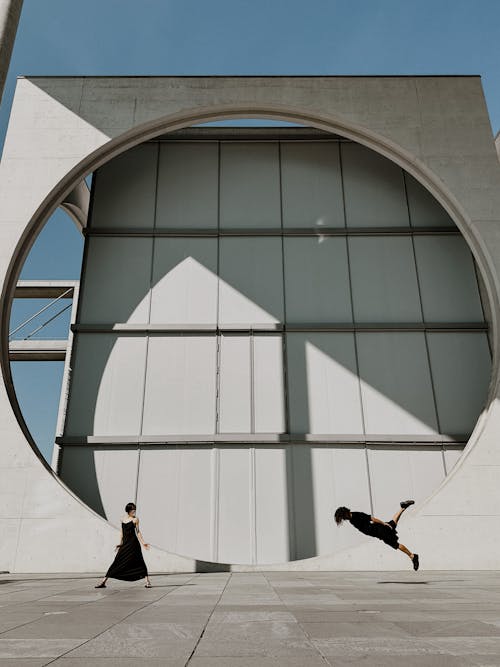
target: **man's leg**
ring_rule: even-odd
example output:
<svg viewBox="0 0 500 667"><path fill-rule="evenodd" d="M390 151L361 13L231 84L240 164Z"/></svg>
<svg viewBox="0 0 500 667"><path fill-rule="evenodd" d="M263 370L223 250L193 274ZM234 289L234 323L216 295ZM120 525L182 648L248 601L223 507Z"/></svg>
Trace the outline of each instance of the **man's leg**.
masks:
<svg viewBox="0 0 500 667"><path fill-rule="evenodd" d="M406 500L408 501L403 501L400 503L401 507L401 509L393 516L392 521L397 525L401 515L410 505L414 504L414 500Z"/></svg>
<svg viewBox="0 0 500 667"><path fill-rule="evenodd" d="M419 566L419 558L418 554L414 554L410 552L408 548L404 545L400 543L399 542L398 549L400 550L404 553L412 560L413 566L415 570L418 570Z"/></svg>

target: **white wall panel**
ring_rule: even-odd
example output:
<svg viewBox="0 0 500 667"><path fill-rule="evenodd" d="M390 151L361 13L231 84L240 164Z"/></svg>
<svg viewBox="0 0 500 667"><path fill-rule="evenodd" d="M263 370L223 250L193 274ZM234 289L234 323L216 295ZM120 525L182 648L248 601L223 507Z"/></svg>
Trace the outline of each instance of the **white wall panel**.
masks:
<svg viewBox="0 0 500 667"><path fill-rule="evenodd" d="M251 433L251 364L250 337L246 335L236 336L222 335L220 339L220 376L219 407L220 433Z"/></svg>
<svg viewBox="0 0 500 667"><path fill-rule="evenodd" d="M141 449L138 483L137 512L141 521L141 531L147 541L154 545L175 553L179 553L179 542L178 537L180 512L185 509L180 507L181 472L185 467L184 463L190 461L195 457L185 457L186 450L173 447L165 448L158 445ZM208 554L210 529L208 525L200 531L200 541L197 547L199 553ZM200 500L195 487L192 496L192 505L196 505ZM202 477L204 483L202 488L206 489L206 480ZM200 528L200 524L196 522L196 528ZM205 512L202 508L202 513L206 516Z"/></svg>
<svg viewBox="0 0 500 667"><path fill-rule="evenodd" d="M251 448L221 448L219 452L220 462L219 474L218 551L218 561L223 562L249 563L253 562L253 544L252 535L254 528L254 515L251 506Z"/></svg>
<svg viewBox="0 0 500 667"><path fill-rule="evenodd" d="M270 142L266 143L229 142L221 144L220 187L220 228L281 228L281 222L279 155L278 143Z"/></svg>
<svg viewBox="0 0 500 667"><path fill-rule="evenodd" d="M211 531L213 520L211 501L212 488L211 465L213 453L211 449L185 448L181 452L181 457L178 499L178 511L176 528L177 532L177 553L204 560L213 560Z"/></svg>
<svg viewBox="0 0 500 667"><path fill-rule="evenodd" d="M418 273L421 289L424 318L427 322L477 322L484 320L472 257L469 249L463 237L447 236L418 236L414 238Z"/></svg>
<svg viewBox="0 0 500 667"><path fill-rule="evenodd" d="M374 516L383 520L388 521L400 508L399 502L406 499L413 499L417 502L423 501L434 491L444 478L444 469L441 448L436 448L400 449L394 448L373 447L368 449L369 465L374 512ZM401 525L405 522L403 516Z"/></svg>
<svg viewBox="0 0 500 667"><path fill-rule="evenodd" d="M258 447L255 451L255 498L256 526L256 555L258 563L268 563L285 562L289 560L289 531L287 501L288 488L286 452L286 448Z"/></svg>
<svg viewBox="0 0 500 667"><path fill-rule="evenodd" d="M153 281L150 322L157 324L217 324L218 279L217 274L217 240L209 238L156 238L154 246Z"/></svg>
<svg viewBox="0 0 500 667"><path fill-rule="evenodd" d="M158 146L154 144L145 144L127 151L100 168L97 173L94 198L92 209L91 228L154 228L157 158Z"/></svg>
<svg viewBox="0 0 500 667"><path fill-rule="evenodd" d="M350 260L353 305L355 321L367 323L385 322L390 323L421 322L422 318L413 250L411 238L407 237L352 237L348 240Z"/></svg>
<svg viewBox="0 0 500 667"><path fill-rule="evenodd" d="M402 169L389 160L369 149L354 143L343 143L341 147L344 183L346 214L347 227L400 226L409 226L408 213Z"/></svg>
<svg viewBox="0 0 500 667"><path fill-rule="evenodd" d="M339 156L339 146L337 142L310 143L302 142L281 142L282 191L283 203L283 227L313 227L320 231L322 227L344 227L343 197Z"/></svg>
<svg viewBox="0 0 500 667"><path fill-rule="evenodd" d="M417 227L453 227L454 223L445 210L427 189L423 187L420 183L409 174L405 172L405 177L411 225Z"/></svg>
<svg viewBox="0 0 500 667"><path fill-rule="evenodd" d="M327 333L313 334L297 333L287 335L288 387L291 431L295 433L336 434L354 434L363 432L358 378L357 373L353 334L331 334Z"/></svg>
<svg viewBox="0 0 500 667"><path fill-rule="evenodd" d="M325 236L309 238L284 238L284 245L286 317L288 323L308 323L351 322L352 318L346 239L342 238Z"/></svg>
<svg viewBox="0 0 500 667"><path fill-rule="evenodd" d="M286 431L285 414L283 355L283 342L281 336L258 336L253 337L254 386L254 416L256 433L280 433Z"/></svg>
<svg viewBox="0 0 500 667"><path fill-rule="evenodd" d="M106 518L114 525L121 529L121 521L125 514L125 505L129 502L135 502L139 451L133 448L121 449L110 447L101 447L93 448L94 458L100 495Z"/></svg>
<svg viewBox="0 0 500 667"><path fill-rule="evenodd" d="M401 333L386 332L382 333L357 333L358 356L366 434L432 434L437 432L437 425L430 374L424 337L424 333Z"/></svg>
<svg viewBox="0 0 500 667"><path fill-rule="evenodd" d="M115 334L78 334L72 362L72 383L64 433L69 436L88 435L115 436L126 435L139 435L140 429L144 383L144 371L147 342L144 336L119 336Z"/></svg>
<svg viewBox="0 0 500 667"><path fill-rule="evenodd" d="M84 270L84 275L78 319L80 323L93 324L131 323L148 323L149 312L152 250L153 239L149 238L127 238L95 237L89 239Z"/></svg>
<svg viewBox="0 0 500 667"><path fill-rule="evenodd" d="M184 434L210 434L215 432L215 409L216 345L215 336L150 336L147 365L143 429L143 435Z"/></svg>
<svg viewBox="0 0 500 667"><path fill-rule="evenodd" d="M269 324L283 321L283 287L282 264L282 246L280 238L221 238L220 243L220 268L219 319L221 324Z"/></svg>
<svg viewBox="0 0 500 667"><path fill-rule="evenodd" d="M338 506L346 506L354 511L359 510L370 514L370 494L365 447L340 445L341 446L331 448L333 461L332 476L334 487L333 509L329 517L325 517L331 526L333 545L330 552L350 547L360 543L366 539L362 534L355 530L348 530L348 526L337 527L333 519L333 513ZM326 530L326 525L322 530Z"/></svg>
<svg viewBox="0 0 500 667"><path fill-rule="evenodd" d="M185 142L183 143L165 143L160 145L156 223L156 228L203 229L216 229L218 224L218 142Z"/></svg>
<svg viewBox="0 0 500 667"><path fill-rule="evenodd" d="M452 435L467 435L471 433L486 401L491 371L491 360L486 333L428 333L429 351L441 432Z"/></svg>

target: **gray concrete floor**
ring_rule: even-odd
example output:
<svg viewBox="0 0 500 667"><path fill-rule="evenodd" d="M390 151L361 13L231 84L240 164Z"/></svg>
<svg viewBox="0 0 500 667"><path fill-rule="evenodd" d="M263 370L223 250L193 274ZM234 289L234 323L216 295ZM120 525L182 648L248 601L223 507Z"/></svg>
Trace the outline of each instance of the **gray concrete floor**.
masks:
<svg viewBox="0 0 500 667"><path fill-rule="evenodd" d="M222 667L323 667L327 665L432 666L500 665L500 572L405 572L391 573L346 573L334 572L300 573L160 575L152 578L154 589L144 589L143 582L127 583L110 580L108 589L94 590L96 579L93 575L0 575L0 666L38 667L55 664L64 667L103 666Z"/></svg>

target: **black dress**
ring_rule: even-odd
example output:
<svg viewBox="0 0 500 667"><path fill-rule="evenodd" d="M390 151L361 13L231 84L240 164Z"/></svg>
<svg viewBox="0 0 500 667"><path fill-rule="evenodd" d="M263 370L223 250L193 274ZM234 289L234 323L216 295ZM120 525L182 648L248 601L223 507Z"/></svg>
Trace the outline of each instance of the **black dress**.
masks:
<svg viewBox="0 0 500 667"><path fill-rule="evenodd" d="M111 578L128 581L135 581L146 577L148 573L146 565L142 555L141 546L136 534L135 522L131 521L122 524L123 541L113 562L106 573L106 578Z"/></svg>

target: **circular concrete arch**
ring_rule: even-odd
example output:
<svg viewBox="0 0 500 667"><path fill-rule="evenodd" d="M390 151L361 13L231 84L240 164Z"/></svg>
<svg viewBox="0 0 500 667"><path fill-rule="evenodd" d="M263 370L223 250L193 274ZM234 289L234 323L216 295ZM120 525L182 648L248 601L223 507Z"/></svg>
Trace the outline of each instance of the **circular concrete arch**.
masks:
<svg viewBox="0 0 500 667"><path fill-rule="evenodd" d="M14 289L24 261L35 238L53 211L85 176L121 153L143 142L172 131L203 123L215 121L248 118L283 120L309 126L345 137L359 143L391 160L407 171L426 188L445 209L461 231L473 253L483 278L492 307L493 319L492 326L494 342L499 325L494 314L499 310L500 297L496 274L483 241L475 231L468 215L456 198L434 172L400 146L379 134L331 115L312 114L306 110L257 105L253 108L247 104L241 107L234 105L197 108L165 116L138 126L116 137L88 155L75 166L44 199L27 225L18 243L8 269L2 292L0 310L2 322L1 339L1 364L8 395L17 419L26 438L45 466L64 488L68 489L41 458L23 418L13 385L8 357L8 343L7 332ZM494 346L492 374L486 410L490 405L499 381L498 354ZM473 446L484 420L480 418L466 448Z"/></svg>

